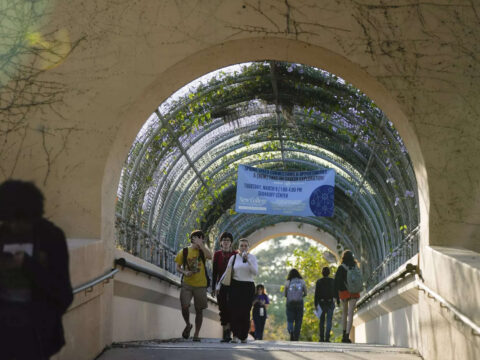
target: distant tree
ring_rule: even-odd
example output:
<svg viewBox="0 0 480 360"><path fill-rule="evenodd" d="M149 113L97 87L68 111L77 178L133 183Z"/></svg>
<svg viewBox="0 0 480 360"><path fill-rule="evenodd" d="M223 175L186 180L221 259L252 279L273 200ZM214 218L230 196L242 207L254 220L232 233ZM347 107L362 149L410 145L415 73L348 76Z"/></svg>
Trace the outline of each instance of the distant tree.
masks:
<svg viewBox="0 0 480 360"><path fill-rule="evenodd" d="M328 263L324 257L322 248L314 246L304 238L295 236L296 243L285 245L285 238L276 238L271 240L271 244L266 250L254 251L258 260L259 272L255 282L264 284L271 303L268 309L268 319L265 326L264 339L269 340L284 340L289 338L286 328L286 300L284 296L284 286L289 270L294 267L301 273L306 282L308 290L308 295L305 300L305 309L300 340L307 341L319 341L319 321L314 314L314 299L315 283L321 276L321 269L325 266L329 266L334 277L337 267ZM335 309L331 340L337 342L341 342L341 311Z"/></svg>
<svg viewBox="0 0 480 360"><path fill-rule="evenodd" d="M293 258L287 259L286 263L287 269L295 268L299 271L306 283L308 294L305 299L305 309L300 337L301 341L319 341L319 320L314 314L314 299L315 285L317 280L322 277L321 273L322 267L329 266L333 275L335 274L337 267L329 264L325 259L323 255L323 251L313 246L307 249L296 249L293 253ZM334 314L333 325L333 335L332 340L338 343L341 339L341 330L338 328L341 320L341 312L336 311Z"/></svg>
<svg viewBox="0 0 480 360"><path fill-rule="evenodd" d="M271 303L268 309L268 318L265 329L264 339L269 340L284 340L288 338L288 334L286 330L286 315L285 298L283 292L283 286L286 280L288 274L288 270L285 265L287 260L293 256L295 250L300 249L306 251L313 247L302 237L293 237L298 241L289 245L284 245L286 238L277 238L270 240L271 244L266 250L254 251L258 261L259 273L255 280L257 284L264 284Z"/></svg>
<svg viewBox="0 0 480 360"><path fill-rule="evenodd" d="M266 340L284 340L288 338L288 333L284 322L276 318L275 314L268 312L268 318L265 325L264 334L263 338Z"/></svg>

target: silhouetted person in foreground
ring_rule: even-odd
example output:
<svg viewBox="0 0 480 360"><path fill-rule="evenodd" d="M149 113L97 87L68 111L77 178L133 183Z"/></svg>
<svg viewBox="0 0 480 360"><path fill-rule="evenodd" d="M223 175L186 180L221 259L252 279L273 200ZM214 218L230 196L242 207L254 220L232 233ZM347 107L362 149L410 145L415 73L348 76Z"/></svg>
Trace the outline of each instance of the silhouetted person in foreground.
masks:
<svg viewBox="0 0 480 360"><path fill-rule="evenodd" d="M15 180L10 180L0 184L0 349L1 359L9 360L32 359L47 359L60 350L65 343L61 319L73 299L68 266L68 254L64 232L43 217L43 194L32 183Z"/></svg>

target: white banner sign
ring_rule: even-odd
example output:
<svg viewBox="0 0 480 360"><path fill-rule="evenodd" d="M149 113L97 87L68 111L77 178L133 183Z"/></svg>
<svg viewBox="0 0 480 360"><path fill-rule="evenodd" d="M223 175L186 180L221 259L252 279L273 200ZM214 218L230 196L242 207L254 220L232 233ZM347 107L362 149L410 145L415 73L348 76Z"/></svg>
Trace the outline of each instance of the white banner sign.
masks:
<svg viewBox="0 0 480 360"><path fill-rule="evenodd" d="M279 215L318 216L333 217L334 205L335 172L333 169L312 171L292 172L265 170L239 164L238 171L236 203L235 210L241 213L249 213Z"/></svg>

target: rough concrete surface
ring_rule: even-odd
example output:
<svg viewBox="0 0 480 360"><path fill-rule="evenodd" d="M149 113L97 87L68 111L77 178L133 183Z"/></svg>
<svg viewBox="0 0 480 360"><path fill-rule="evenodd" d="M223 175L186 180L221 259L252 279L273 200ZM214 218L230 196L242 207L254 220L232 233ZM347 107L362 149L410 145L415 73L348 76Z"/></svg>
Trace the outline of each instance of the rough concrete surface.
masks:
<svg viewBox="0 0 480 360"><path fill-rule="evenodd" d="M218 339L202 339L201 343L195 343L190 340L173 340L169 342L137 342L116 344L101 355L97 360L117 360L178 359L213 360L222 359L291 360L289 359L342 360L366 359L371 360L412 360L421 358L415 350L406 348L378 345L326 343L297 342L293 343L284 341L250 341L246 344L221 344Z"/></svg>

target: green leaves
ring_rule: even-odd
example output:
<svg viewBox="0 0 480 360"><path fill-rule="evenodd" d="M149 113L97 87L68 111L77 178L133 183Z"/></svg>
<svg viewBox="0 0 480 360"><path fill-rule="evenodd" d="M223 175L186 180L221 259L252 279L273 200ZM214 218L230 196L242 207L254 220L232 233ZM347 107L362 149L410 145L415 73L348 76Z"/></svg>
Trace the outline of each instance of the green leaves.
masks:
<svg viewBox="0 0 480 360"><path fill-rule="evenodd" d="M233 207L237 165L242 163L275 170L300 171L335 166L342 170L338 171L341 194L336 200L339 210L367 225L361 228L361 236L370 239L372 248L386 244L388 238L399 238L418 223L418 213L414 174L400 137L390 122L383 120L383 115L376 105L356 88L327 72L308 66L275 61L275 73L278 87L278 96L273 92L270 64L274 62L245 64L240 71L219 72L203 84L193 86L176 100L162 104L162 119L154 118L152 126L143 128L132 148L122 172L121 191L116 210L135 225L146 219L152 223L162 218L162 237L182 237L187 227L198 226L206 230L225 220L227 215L235 215ZM191 156L206 185L194 177L192 171L184 172L187 166L178 145L179 141ZM341 229L343 220L337 217L332 219L332 228ZM301 263L306 272L320 273L315 268ZM353 192L363 181L365 176L363 189ZM395 182L384 182L391 177ZM141 217L138 209L145 210ZM182 214L179 219L173 218L178 214ZM367 165L372 155L371 166ZM169 214L175 208L174 216Z"/></svg>
<svg viewBox="0 0 480 360"><path fill-rule="evenodd" d="M313 312L314 308L314 294L316 281L322 277L321 272L322 268L326 266L330 267L332 273L336 273L336 266L333 266L328 263L323 256L323 251L315 247L311 247L307 250L301 249L296 249L293 253L293 257L286 262L287 268L296 268L301 274L307 285L308 293L304 300L305 311L304 314L300 339L304 341L319 341L318 326L318 320ZM338 336L337 335L334 328L334 336Z"/></svg>

